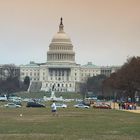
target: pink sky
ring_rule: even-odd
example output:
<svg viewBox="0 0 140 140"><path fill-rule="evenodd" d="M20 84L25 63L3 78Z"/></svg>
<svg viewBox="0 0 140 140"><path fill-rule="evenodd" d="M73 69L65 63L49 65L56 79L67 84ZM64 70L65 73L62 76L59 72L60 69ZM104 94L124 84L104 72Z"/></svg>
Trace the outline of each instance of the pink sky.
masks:
<svg viewBox="0 0 140 140"><path fill-rule="evenodd" d="M61 16L63 17L64 21L64 28L65 32L69 35L72 41L76 55L76 63L84 64L90 61L97 65L122 65L126 60L128 56L140 56L140 0L0 0L0 64L8 63L23 64L27 64L29 61L44 62L46 61L46 54L49 45L53 36L58 30L59 21Z"/></svg>

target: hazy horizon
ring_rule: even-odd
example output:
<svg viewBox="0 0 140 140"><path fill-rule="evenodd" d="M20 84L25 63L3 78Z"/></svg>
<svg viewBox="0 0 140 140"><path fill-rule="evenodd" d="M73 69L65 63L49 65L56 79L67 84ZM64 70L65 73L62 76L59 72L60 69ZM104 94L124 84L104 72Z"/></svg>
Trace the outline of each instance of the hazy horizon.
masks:
<svg viewBox="0 0 140 140"><path fill-rule="evenodd" d="M51 40L58 30L59 23L60 21L60 17L63 17L64 31L68 34L71 39L76 55L76 63L82 64L86 64L87 62L91 62L96 65L121 65L125 62L128 57L135 56L140 56L140 0L73 0L57 0L59 1L51 0L0 0L0 64L8 64L13 63L17 65L30 63L28 62L33 61L40 63L46 62L48 48Z"/></svg>

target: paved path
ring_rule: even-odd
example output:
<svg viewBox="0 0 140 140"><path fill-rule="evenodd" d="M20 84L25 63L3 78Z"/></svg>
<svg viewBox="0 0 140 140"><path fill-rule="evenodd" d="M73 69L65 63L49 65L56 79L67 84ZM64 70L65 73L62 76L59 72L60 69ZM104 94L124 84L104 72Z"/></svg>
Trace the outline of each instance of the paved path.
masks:
<svg viewBox="0 0 140 140"><path fill-rule="evenodd" d="M126 111L134 113L140 113L140 110L124 110L122 111Z"/></svg>

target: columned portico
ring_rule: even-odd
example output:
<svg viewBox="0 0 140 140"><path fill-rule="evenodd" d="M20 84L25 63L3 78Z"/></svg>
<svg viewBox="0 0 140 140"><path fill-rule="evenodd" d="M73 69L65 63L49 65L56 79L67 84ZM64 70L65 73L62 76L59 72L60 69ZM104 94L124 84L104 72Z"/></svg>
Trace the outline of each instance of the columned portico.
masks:
<svg viewBox="0 0 140 140"><path fill-rule="evenodd" d="M49 75L48 75L50 82L52 80L57 82L64 81L69 81L70 77L70 68L49 68Z"/></svg>

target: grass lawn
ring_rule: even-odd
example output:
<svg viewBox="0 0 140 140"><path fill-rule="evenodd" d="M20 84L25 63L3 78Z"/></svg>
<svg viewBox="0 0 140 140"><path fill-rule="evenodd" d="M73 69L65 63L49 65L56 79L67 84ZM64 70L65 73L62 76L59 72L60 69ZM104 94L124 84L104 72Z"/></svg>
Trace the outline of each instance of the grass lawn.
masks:
<svg viewBox="0 0 140 140"><path fill-rule="evenodd" d="M24 107L21 109L16 109L0 108L0 140L140 140L140 114L137 114L128 112L113 110L100 110L102 109L97 110L91 108L89 109L78 109L74 108L60 109L58 111L58 116L52 116L49 108L28 108ZM22 117L20 117L20 112L24 113Z"/></svg>

